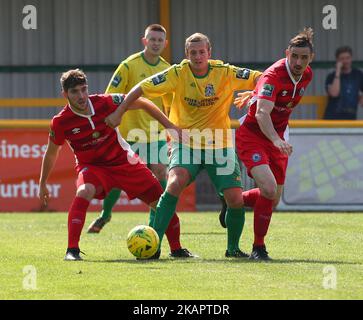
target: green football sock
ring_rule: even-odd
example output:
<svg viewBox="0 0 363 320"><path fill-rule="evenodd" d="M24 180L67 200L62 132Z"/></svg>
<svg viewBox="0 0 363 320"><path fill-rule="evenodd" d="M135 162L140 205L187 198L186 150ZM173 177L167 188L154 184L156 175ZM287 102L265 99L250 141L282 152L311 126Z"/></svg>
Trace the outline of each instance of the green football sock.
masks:
<svg viewBox="0 0 363 320"><path fill-rule="evenodd" d="M239 241L241 236L245 221L245 212L244 208L236 208L238 209L227 208L226 216L227 234L227 249L229 253L233 253L235 250L239 249Z"/></svg>
<svg viewBox="0 0 363 320"><path fill-rule="evenodd" d="M111 218L112 209L120 197L121 191L120 189L112 189L104 200L103 203L103 209L101 213L100 217L106 220L112 219Z"/></svg>
<svg viewBox="0 0 363 320"><path fill-rule="evenodd" d="M152 226L154 225L155 221L155 219L156 213L154 209L150 208L149 217L149 226L153 227Z"/></svg>
<svg viewBox="0 0 363 320"><path fill-rule="evenodd" d="M155 221L155 217L156 213L154 209L150 208L149 217L149 226L153 226ZM163 190L165 190L167 184L167 180L159 180L160 185L162 186Z"/></svg>
<svg viewBox="0 0 363 320"><path fill-rule="evenodd" d="M172 195L165 191L160 198L158 204L157 204L155 220L153 227L155 229L159 236L160 242L160 246L163 237L168 227L170 221L176 209L176 206L179 198Z"/></svg>

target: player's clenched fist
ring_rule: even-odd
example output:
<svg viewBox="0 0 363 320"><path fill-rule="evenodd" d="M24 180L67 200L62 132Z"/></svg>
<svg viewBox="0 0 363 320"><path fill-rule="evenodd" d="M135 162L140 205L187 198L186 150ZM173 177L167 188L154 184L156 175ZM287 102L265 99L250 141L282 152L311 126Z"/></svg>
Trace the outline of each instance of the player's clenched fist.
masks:
<svg viewBox="0 0 363 320"><path fill-rule="evenodd" d="M105 118L105 122L109 127L114 128L115 128L120 125L120 119L119 115L115 112L113 112Z"/></svg>
<svg viewBox="0 0 363 320"><path fill-rule="evenodd" d="M282 153L287 155L290 156L293 150L292 144L291 146L288 142L280 139L275 141L274 140L274 144Z"/></svg>

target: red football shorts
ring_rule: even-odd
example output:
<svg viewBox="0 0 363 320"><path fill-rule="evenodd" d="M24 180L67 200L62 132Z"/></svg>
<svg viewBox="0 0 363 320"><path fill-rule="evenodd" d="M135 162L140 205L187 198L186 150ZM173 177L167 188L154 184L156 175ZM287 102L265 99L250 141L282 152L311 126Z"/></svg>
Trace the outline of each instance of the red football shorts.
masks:
<svg viewBox="0 0 363 320"><path fill-rule="evenodd" d="M283 185L285 181L287 165L288 165L288 156L284 154L267 139L261 138L250 131L243 126L240 126L236 132L236 150L239 158L243 163L247 169L248 174L252 179L251 170L252 168L260 165L269 165L278 185Z"/></svg>
<svg viewBox="0 0 363 320"><path fill-rule="evenodd" d="M98 166L85 164L79 165L76 168L78 174L77 183L77 188L81 185L87 183L93 184L96 188L95 199L104 199L107 194L114 188L120 189L126 192L129 199L139 198L139 199L148 204L158 200L163 192L163 190L159 182L143 162L137 162L133 165L127 161L124 163L119 165L109 166Z"/></svg>

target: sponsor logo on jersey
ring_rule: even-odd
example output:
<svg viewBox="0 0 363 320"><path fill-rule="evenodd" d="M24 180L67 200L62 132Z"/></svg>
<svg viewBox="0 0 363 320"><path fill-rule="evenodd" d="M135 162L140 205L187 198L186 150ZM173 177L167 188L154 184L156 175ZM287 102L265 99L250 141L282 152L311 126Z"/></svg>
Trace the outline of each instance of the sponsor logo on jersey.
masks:
<svg viewBox="0 0 363 320"><path fill-rule="evenodd" d="M305 89L303 88L301 88L299 92L299 95L302 96L304 95Z"/></svg>
<svg viewBox="0 0 363 320"><path fill-rule="evenodd" d="M285 90L281 92L283 93L280 95L285 96L286 96L288 92L288 91Z"/></svg>
<svg viewBox="0 0 363 320"><path fill-rule="evenodd" d="M96 139L99 138L100 134L100 132L96 131L92 133L92 138Z"/></svg>
<svg viewBox="0 0 363 320"><path fill-rule="evenodd" d="M260 92L260 96L272 97L273 92L274 90L274 86L270 84L264 84Z"/></svg>
<svg viewBox="0 0 363 320"><path fill-rule="evenodd" d="M74 134L78 134L80 132L80 128L75 128L73 129L72 130L73 135Z"/></svg>
<svg viewBox="0 0 363 320"><path fill-rule="evenodd" d="M262 158L260 154L258 153L256 153L252 155L252 158L253 162L257 163L257 162L261 161L261 157Z"/></svg>
<svg viewBox="0 0 363 320"><path fill-rule="evenodd" d="M121 82L122 78L118 73L113 79L111 83L112 86L114 87L118 87Z"/></svg>
<svg viewBox="0 0 363 320"><path fill-rule="evenodd" d="M165 72L160 74L159 74L155 76L151 79L153 83L155 86L160 84L166 81L166 74Z"/></svg>
<svg viewBox="0 0 363 320"><path fill-rule="evenodd" d="M193 82L189 85L194 88L196 87L196 84Z"/></svg>
<svg viewBox="0 0 363 320"><path fill-rule="evenodd" d="M143 72L140 76L140 78L146 78L145 72L144 74Z"/></svg>
<svg viewBox="0 0 363 320"><path fill-rule="evenodd" d="M205 95L206 97L210 97L215 95L215 90L213 84L208 84L205 89Z"/></svg>
<svg viewBox="0 0 363 320"><path fill-rule="evenodd" d="M250 74L250 70L249 69L239 68L236 71L236 78L239 79L245 79L245 80L249 79Z"/></svg>
<svg viewBox="0 0 363 320"><path fill-rule="evenodd" d="M219 97L215 96L213 97L212 97L200 100L194 99L188 97L184 97L184 102L185 100L187 104L194 107L202 107L213 106L219 99Z"/></svg>
<svg viewBox="0 0 363 320"><path fill-rule="evenodd" d="M291 100L287 105L288 108L292 108L293 104L293 103Z"/></svg>
<svg viewBox="0 0 363 320"><path fill-rule="evenodd" d="M124 98L124 95L120 94L111 94L113 103L117 105L119 105L123 102Z"/></svg>

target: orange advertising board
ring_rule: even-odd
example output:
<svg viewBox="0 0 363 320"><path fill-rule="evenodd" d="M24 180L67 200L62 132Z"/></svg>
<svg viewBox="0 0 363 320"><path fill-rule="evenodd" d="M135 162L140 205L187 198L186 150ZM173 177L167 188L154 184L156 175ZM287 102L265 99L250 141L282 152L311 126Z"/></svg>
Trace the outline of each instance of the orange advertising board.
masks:
<svg viewBox="0 0 363 320"><path fill-rule="evenodd" d="M0 212L22 212L53 211L62 212L68 210L76 191L75 180L76 182L75 162L74 155L66 143L60 151L59 157L48 181L48 187L50 191L51 198L47 207L44 208L37 197L38 189L38 184L42 158L46 149L48 137L47 129L0 129ZM130 201L123 191L121 196L113 211L148 211L148 207L139 200L135 199ZM180 198L177 211L195 211L195 187L193 183L184 192ZM92 200L89 211L100 211L102 208L102 201L96 200Z"/></svg>

